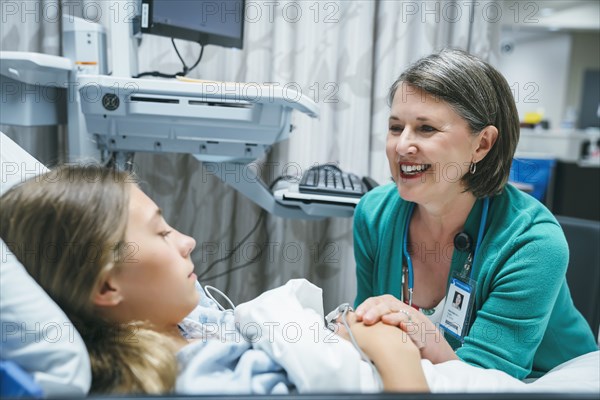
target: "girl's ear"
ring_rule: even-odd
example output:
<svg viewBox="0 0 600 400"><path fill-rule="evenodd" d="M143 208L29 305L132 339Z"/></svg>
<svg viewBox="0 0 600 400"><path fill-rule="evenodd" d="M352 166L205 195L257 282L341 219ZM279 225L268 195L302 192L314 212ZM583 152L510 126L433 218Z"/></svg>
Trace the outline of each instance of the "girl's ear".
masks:
<svg viewBox="0 0 600 400"><path fill-rule="evenodd" d="M114 278L112 273L110 272L102 279L96 289L92 300L95 305L101 307L112 307L116 306L122 302L123 298L118 284Z"/></svg>
<svg viewBox="0 0 600 400"><path fill-rule="evenodd" d="M492 125L489 125L482 130L478 138L478 145L475 151L475 155L474 159L478 162L482 160L488 153L494 145L497 139L498 135L498 131L496 127Z"/></svg>

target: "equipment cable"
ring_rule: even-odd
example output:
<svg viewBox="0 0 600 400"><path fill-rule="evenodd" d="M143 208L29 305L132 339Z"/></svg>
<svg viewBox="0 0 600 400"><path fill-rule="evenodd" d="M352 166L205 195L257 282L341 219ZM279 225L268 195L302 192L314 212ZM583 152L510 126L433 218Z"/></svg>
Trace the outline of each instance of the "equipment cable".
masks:
<svg viewBox="0 0 600 400"><path fill-rule="evenodd" d="M177 55L181 62L183 66L183 71L173 74L167 74L156 71L143 72L133 77L134 78L138 78L146 76L149 76L165 78L175 78L178 76L185 76L194 69L195 69L200 62L203 56L205 45L198 43L201 47L200 53L197 60L192 66L193 67L188 67L182 57L175 43L174 38L171 38L171 41Z"/></svg>

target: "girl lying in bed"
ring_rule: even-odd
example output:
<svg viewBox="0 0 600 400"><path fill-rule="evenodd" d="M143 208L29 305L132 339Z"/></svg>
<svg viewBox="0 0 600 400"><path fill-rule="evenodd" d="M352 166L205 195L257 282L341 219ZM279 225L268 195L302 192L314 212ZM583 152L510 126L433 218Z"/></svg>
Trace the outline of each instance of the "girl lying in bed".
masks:
<svg viewBox="0 0 600 400"><path fill-rule="evenodd" d="M168 226L156 204L141 191L130 175L94 166L64 166L29 180L13 188L0 198L0 235L30 274L68 315L85 341L92 364L92 393L162 393L174 391L200 394L214 392L281 393L300 388L295 378L303 374L288 373L264 351L255 348L250 341L232 333L240 329L232 313L222 312L199 290L190 255L196 245L194 239ZM379 371L384 391L422 391L428 390L418 350L399 328L382 324L367 327L350 319L351 331L357 342ZM224 329L219 335L205 327L218 325ZM332 386L338 371L321 371L333 377ZM319 365L300 367L315 370ZM315 347L329 345L322 340ZM294 351L293 345L285 351Z"/></svg>

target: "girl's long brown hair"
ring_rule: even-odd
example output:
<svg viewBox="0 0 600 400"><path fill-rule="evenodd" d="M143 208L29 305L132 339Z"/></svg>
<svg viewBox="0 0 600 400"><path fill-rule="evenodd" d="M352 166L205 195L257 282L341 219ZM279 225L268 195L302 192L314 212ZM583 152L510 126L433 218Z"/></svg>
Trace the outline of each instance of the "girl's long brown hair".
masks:
<svg viewBox="0 0 600 400"><path fill-rule="evenodd" d="M0 236L30 274L66 313L82 336L89 352L92 368L92 393L163 393L173 389L177 373L177 362L172 340L164 335L154 331L143 321L126 324L115 324L100 317L92 301L92 295L104 276L113 269L122 267L119 262L126 246L124 242L128 216L130 187L135 183L130 174L94 165L81 166L65 165L28 180L12 188L0 198Z"/></svg>

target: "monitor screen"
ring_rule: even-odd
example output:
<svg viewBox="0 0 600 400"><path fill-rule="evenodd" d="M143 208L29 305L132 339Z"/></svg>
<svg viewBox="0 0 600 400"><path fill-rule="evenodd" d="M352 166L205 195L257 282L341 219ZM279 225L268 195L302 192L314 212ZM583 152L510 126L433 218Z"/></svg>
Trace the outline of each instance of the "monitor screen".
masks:
<svg viewBox="0 0 600 400"><path fill-rule="evenodd" d="M243 42L244 14L244 0L142 0L141 21L142 32L197 42L203 45L211 44L228 47L242 48Z"/></svg>

